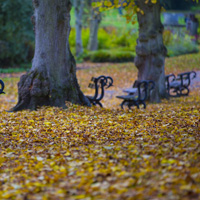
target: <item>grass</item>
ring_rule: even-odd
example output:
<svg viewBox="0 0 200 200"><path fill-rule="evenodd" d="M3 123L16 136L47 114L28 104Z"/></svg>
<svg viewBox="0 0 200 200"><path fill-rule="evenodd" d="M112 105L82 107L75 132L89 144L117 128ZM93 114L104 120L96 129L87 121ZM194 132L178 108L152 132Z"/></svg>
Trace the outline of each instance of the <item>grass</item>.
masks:
<svg viewBox="0 0 200 200"><path fill-rule="evenodd" d="M16 73L23 72L28 70L28 68L18 67L20 68L10 68L0 69L0 73Z"/></svg>

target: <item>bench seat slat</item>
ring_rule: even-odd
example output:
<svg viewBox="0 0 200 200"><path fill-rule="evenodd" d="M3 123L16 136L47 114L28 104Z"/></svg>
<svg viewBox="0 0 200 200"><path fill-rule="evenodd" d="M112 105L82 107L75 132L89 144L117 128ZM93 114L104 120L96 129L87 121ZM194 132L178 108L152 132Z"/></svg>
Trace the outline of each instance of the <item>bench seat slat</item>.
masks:
<svg viewBox="0 0 200 200"><path fill-rule="evenodd" d="M123 95L121 96L116 96L117 98L127 100L134 100L138 97L134 95Z"/></svg>
<svg viewBox="0 0 200 200"><path fill-rule="evenodd" d="M176 88L181 86L180 82L178 81L174 81L170 83L170 87Z"/></svg>
<svg viewBox="0 0 200 200"><path fill-rule="evenodd" d="M124 89L123 92L130 93L135 93L139 90L136 88L126 88L128 89Z"/></svg>

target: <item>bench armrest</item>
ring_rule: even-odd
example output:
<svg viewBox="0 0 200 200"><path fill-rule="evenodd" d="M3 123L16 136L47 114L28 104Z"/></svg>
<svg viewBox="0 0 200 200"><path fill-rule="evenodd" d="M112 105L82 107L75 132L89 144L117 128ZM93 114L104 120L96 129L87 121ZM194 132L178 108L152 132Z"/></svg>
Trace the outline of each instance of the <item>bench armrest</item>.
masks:
<svg viewBox="0 0 200 200"><path fill-rule="evenodd" d="M168 82L174 81L176 79L176 76L173 73L165 76L165 79ZM170 79L172 80L170 81ZM172 78L172 79L171 79Z"/></svg>

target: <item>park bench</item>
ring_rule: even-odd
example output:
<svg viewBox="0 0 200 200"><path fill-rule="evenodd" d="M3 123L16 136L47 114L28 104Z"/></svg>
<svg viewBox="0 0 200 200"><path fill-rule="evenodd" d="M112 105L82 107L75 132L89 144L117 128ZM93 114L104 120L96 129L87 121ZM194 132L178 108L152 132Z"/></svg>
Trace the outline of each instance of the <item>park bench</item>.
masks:
<svg viewBox="0 0 200 200"><path fill-rule="evenodd" d="M96 105L98 104L100 107L103 107L100 101L103 99L105 93L105 89L109 88L109 87L113 86L113 80L110 76L106 76L102 75L100 76L96 78L97 77L92 77L91 82L88 87L94 89L95 89L95 93L94 96L86 96L89 100L91 104Z"/></svg>
<svg viewBox="0 0 200 200"><path fill-rule="evenodd" d="M122 110L124 105L128 106L128 107L130 110L132 106L137 106L138 110L140 104L143 104L143 107L146 108L146 104L145 102L149 96L152 89L154 89L155 85L154 81L148 80L137 81L139 80L135 81L132 88L128 88L123 90L123 92L128 93L128 95L116 96L118 98L123 100L121 104L120 103Z"/></svg>
<svg viewBox="0 0 200 200"><path fill-rule="evenodd" d="M3 92L4 88L4 83L1 79L0 81L0 94L5 94L4 90Z"/></svg>
<svg viewBox="0 0 200 200"><path fill-rule="evenodd" d="M167 92L170 97L176 97L185 96L189 95L190 90L189 89L190 83L191 85L191 80L195 78L196 76L196 72L194 71L189 71L191 72L187 72L181 73L176 76L174 74L170 74L166 76L165 75L166 86Z"/></svg>

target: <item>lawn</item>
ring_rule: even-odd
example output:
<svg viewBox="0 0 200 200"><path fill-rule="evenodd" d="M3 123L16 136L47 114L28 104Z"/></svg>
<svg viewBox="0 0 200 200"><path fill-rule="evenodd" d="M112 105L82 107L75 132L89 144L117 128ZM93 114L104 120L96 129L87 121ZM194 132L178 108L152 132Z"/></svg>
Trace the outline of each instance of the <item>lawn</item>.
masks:
<svg viewBox="0 0 200 200"><path fill-rule="evenodd" d="M120 102L115 96L122 93L122 89L131 86L137 76L137 71L133 63L113 64L101 64L83 63L78 65L77 75L82 91L86 94L94 93L87 87L91 77L103 74L112 76L114 80L114 86L107 90L103 104L105 108L93 107L89 108L71 104L67 102L68 109L64 110L57 108L44 107L32 112L24 111L15 113L5 112L17 103L17 84L20 74L5 74L0 78L4 80L6 86L5 90L6 94L0 96L0 199L40 199L99 200L150 200L193 200L200 199L200 89L200 83L196 81L192 86L190 95L186 97L164 100L159 104L147 104L147 109L121 110L119 106ZM200 53L175 57L166 59L166 74L183 72L191 70L200 71Z"/></svg>

